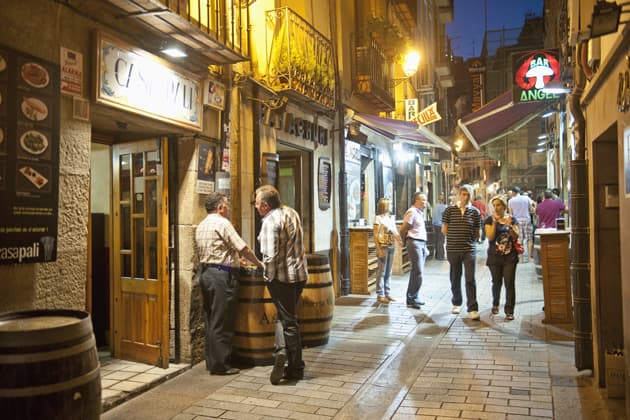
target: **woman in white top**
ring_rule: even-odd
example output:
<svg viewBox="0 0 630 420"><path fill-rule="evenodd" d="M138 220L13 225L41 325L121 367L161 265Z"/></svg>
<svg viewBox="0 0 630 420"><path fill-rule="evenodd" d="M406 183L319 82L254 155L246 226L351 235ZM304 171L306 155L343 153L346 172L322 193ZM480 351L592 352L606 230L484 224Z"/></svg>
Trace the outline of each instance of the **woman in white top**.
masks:
<svg viewBox="0 0 630 420"><path fill-rule="evenodd" d="M375 217L373 226L374 234L374 240L376 247L378 259L378 266L376 276L376 285L377 301L380 303L388 303L396 300L390 296L390 280L392 269L392 265L394 254L394 239L402 246L402 241L395 224L395 218L390 214L391 202L388 198L383 198L378 201L377 208L377 214Z"/></svg>

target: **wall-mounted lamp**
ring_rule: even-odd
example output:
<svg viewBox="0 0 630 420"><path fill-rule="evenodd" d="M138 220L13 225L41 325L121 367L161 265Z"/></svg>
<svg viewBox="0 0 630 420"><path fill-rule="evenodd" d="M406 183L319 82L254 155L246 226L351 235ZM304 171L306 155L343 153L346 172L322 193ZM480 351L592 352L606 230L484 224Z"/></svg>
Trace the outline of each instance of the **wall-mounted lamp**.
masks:
<svg viewBox="0 0 630 420"><path fill-rule="evenodd" d="M404 77L398 78L394 78L390 81L392 88L400 83L407 80L416 73L419 65L420 59L420 54L414 50L408 51L403 60L402 66Z"/></svg>
<svg viewBox="0 0 630 420"><path fill-rule="evenodd" d="M180 58L187 57L187 55L182 49L175 47L170 47L172 48L167 48L162 50L162 53L174 58Z"/></svg>
<svg viewBox="0 0 630 420"><path fill-rule="evenodd" d="M571 89L568 83L555 80L557 81L552 81L548 83L542 88L542 92L549 94L565 94L571 92Z"/></svg>
<svg viewBox="0 0 630 420"><path fill-rule="evenodd" d="M622 11L622 6L629 3L623 3L619 6L614 2L610 3L602 0L596 3L593 10L590 28L590 38L594 38L611 33L617 32L620 23L627 23L627 21L623 22L620 22L620 15L626 11Z"/></svg>
<svg viewBox="0 0 630 420"><path fill-rule="evenodd" d="M462 149L464 144L464 140L461 138L457 138L453 143L455 151L459 153Z"/></svg>

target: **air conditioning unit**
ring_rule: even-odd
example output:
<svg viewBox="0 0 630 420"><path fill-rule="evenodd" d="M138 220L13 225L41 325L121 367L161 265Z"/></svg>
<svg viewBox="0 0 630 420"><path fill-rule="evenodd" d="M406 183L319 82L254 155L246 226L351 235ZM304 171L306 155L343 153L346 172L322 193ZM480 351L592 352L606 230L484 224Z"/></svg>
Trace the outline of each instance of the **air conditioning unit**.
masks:
<svg viewBox="0 0 630 420"><path fill-rule="evenodd" d="M220 110L224 110L225 104L225 85L211 79L206 79L204 82L204 87L203 104L216 109Z"/></svg>

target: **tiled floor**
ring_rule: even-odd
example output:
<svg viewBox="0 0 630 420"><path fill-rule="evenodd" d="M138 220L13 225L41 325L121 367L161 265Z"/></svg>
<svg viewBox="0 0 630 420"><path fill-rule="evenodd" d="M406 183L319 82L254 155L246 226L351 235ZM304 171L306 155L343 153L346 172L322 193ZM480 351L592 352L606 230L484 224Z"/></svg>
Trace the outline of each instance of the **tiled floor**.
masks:
<svg viewBox="0 0 630 420"><path fill-rule="evenodd" d="M447 261L428 261L420 296L426 303L421 310L407 309L403 299L408 276L394 276L392 283L392 295L400 300L389 305L376 303L375 296L350 295L337 299L329 344L304 350L306 368L304 381L269 384L270 365L243 369L239 375L229 377L208 375L202 362L181 375L103 414L102 419L170 419L183 420L216 418L247 419L434 419L467 418L512 420L519 419L615 420L624 418L624 401L607 399L605 389L600 389L588 372L577 372L574 366L572 325L542 324L543 290L532 263L519 265L517 272L517 302L514 321L506 321L503 314L492 315L489 271L480 257L477 267L477 293L482 320L472 321L464 310L458 315L451 314L450 289Z"/></svg>
<svg viewBox="0 0 630 420"><path fill-rule="evenodd" d="M170 364L169 368L165 369L140 363L115 359L109 356L109 352L99 352L99 357L101 365L102 410L105 411L151 388L164 381L177 375L190 368L189 364Z"/></svg>

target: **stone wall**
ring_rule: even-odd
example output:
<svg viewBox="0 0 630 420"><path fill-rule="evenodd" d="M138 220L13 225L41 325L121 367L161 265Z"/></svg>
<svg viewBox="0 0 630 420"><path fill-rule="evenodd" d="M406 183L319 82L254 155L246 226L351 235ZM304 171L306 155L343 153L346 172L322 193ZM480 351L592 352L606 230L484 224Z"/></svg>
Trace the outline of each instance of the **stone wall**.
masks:
<svg viewBox="0 0 630 420"><path fill-rule="evenodd" d="M64 95L60 102L60 155L58 229L58 252L56 261L49 263L0 266L0 313L31 309L54 308L84 309L87 266L88 201L90 184L90 124L72 119L72 100ZM3 23L0 35L0 44L54 63L59 63L60 45L83 52L85 58L84 67L89 70L90 39L86 22L55 2L43 0L5 1L0 9L0 19ZM87 80L83 80L87 91Z"/></svg>

